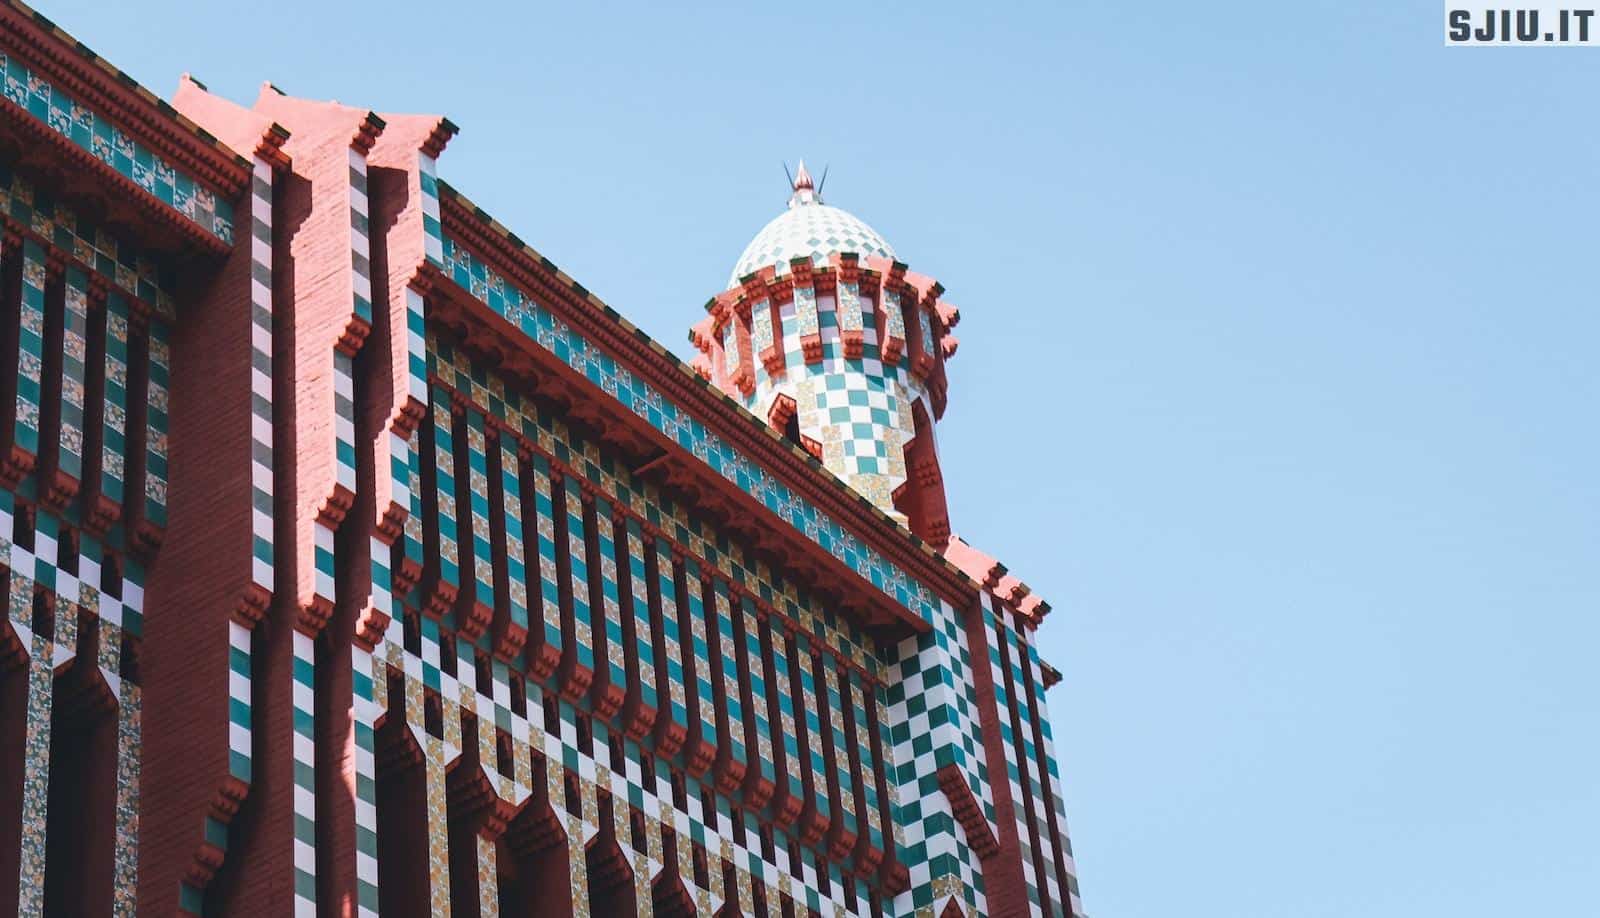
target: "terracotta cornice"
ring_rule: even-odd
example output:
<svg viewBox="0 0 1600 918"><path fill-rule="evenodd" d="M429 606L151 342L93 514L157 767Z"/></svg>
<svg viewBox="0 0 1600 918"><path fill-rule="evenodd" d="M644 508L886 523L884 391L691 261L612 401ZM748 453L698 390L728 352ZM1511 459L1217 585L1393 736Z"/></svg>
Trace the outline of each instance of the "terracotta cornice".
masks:
<svg viewBox="0 0 1600 918"><path fill-rule="evenodd" d="M105 60L46 17L17 0L0 0L0 21L6 24L7 46L85 104L108 116L116 112L116 123L199 180L233 198L248 185L249 162Z"/></svg>
<svg viewBox="0 0 1600 918"><path fill-rule="evenodd" d="M387 123L374 112L369 110L357 126L357 130L350 142L350 147L363 156L368 155Z"/></svg>
<svg viewBox="0 0 1600 918"><path fill-rule="evenodd" d="M126 176L116 171L89 152L37 119L7 98L0 97L0 116L10 117L19 129L60 152L64 157L108 181L125 197L136 204L151 221L174 230L179 239L194 243L216 254L228 253L232 248L218 237L208 232ZM0 14L6 10L0 6Z"/></svg>
<svg viewBox="0 0 1600 918"><path fill-rule="evenodd" d="M447 118L441 117L438 123L425 140L419 152L436 159L442 153L449 141L459 130L457 126Z"/></svg>
<svg viewBox="0 0 1600 918"><path fill-rule="evenodd" d="M271 165L275 172L287 172L292 166L292 159L283 148L290 136L290 131L273 121L263 132L253 153Z"/></svg>
<svg viewBox="0 0 1600 918"><path fill-rule="evenodd" d="M702 379L688 366L442 180L439 184L442 219L450 231L487 259L508 278L662 392L667 397L698 418L849 531L881 552L887 559L959 608L967 605L977 592L977 584L867 500L837 480L814 456L788 442L732 398Z"/></svg>
<svg viewBox="0 0 1600 918"><path fill-rule="evenodd" d="M1040 661L1040 666L1043 676L1043 687L1048 690L1061 682L1063 677L1059 670L1047 663Z"/></svg>

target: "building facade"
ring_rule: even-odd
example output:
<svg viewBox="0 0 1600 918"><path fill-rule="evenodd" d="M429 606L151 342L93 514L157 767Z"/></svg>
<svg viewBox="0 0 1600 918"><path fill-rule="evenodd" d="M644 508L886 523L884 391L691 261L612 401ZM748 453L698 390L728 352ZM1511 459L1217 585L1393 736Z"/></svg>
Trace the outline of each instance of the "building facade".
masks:
<svg viewBox="0 0 1600 918"><path fill-rule="evenodd" d="M439 164L455 129L447 119L289 97L269 84L245 107L184 76L170 102L153 96L30 8L0 0L0 567L8 597L0 654L0 914L39 915L1081 915L1044 692L1061 677L1034 650L1048 606L995 560L952 534L935 440L960 313L863 221L825 203L802 165L787 208L756 236L690 333L696 360L678 360L443 180Z"/></svg>

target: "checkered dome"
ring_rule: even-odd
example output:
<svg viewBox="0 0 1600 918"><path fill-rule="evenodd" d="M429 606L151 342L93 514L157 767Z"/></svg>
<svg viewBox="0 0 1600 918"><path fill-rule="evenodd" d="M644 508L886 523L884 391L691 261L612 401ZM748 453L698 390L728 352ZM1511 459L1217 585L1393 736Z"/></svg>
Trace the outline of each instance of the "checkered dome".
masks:
<svg viewBox="0 0 1600 918"><path fill-rule="evenodd" d="M728 288L736 286L741 278L772 264L780 274L787 272L790 259L807 257L822 265L833 253L855 253L864 259L869 256L895 257L895 252L885 239L868 225L847 211L821 203L820 198L810 194L797 193L786 211L767 224L747 246L735 266L728 282Z"/></svg>

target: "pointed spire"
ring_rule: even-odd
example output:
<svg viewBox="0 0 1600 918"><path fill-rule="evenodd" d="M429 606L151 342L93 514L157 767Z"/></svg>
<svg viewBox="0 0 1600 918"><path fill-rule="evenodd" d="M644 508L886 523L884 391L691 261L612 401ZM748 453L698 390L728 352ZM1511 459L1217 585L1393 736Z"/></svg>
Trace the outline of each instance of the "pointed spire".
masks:
<svg viewBox="0 0 1600 918"><path fill-rule="evenodd" d="M792 194L788 204L790 208L803 204L816 204L821 203L821 197L815 186L813 180L802 159L799 163L797 170L792 179Z"/></svg>

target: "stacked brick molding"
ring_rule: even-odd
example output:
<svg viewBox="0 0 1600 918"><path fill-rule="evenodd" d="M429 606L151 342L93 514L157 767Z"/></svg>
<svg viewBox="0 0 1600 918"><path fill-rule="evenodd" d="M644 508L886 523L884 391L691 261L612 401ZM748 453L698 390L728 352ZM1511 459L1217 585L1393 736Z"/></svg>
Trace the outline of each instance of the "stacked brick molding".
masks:
<svg viewBox="0 0 1600 918"><path fill-rule="evenodd" d="M0 642L0 829L0 913L231 914L1081 915L1044 691L1060 677L1037 657L1033 635L1049 608L993 559L951 535L931 425L943 414L956 310L864 223L822 203L803 168L793 188L804 241L780 218L759 235L692 335L702 358L686 366L439 177L454 125L438 115L392 114L292 96L269 84L245 107L184 76L170 104L150 95L30 9L0 0L0 218L0 405L0 564L7 606Z"/></svg>

